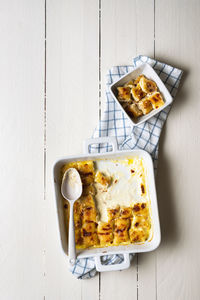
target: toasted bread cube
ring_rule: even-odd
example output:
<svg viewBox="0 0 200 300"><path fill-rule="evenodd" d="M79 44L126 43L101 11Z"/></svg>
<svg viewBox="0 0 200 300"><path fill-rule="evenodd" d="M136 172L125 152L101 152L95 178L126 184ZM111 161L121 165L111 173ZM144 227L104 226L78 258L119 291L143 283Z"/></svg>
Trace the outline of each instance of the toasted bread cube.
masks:
<svg viewBox="0 0 200 300"><path fill-rule="evenodd" d="M95 195L95 187L91 184L89 185L84 185L83 187L83 191L82 196Z"/></svg>
<svg viewBox="0 0 200 300"><path fill-rule="evenodd" d="M141 111L142 111L144 115L147 114L153 109L151 101L149 101L149 100L145 98L143 99L142 100L138 102L138 106Z"/></svg>
<svg viewBox="0 0 200 300"><path fill-rule="evenodd" d="M146 96L146 93L143 92L139 84L136 84L138 85L132 87L131 90L131 94L134 100L137 102L139 101Z"/></svg>
<svg viewBox="0 0 200 300"><path fill-rule="evenodd" d="M109 222L100 222L98 225L98 233L105 233L109 232L109 233L113 231L113 222L111 221Z"/></svg>
<svg viewBox="0 0 200 300"><path fill-rule="evenodd" d="M77 168L80 174L83 185L89 185L94 182L94 166L93 161L80 161L82 162L77 162Z"/></svg>
<svg viewBox="0 0 200 300"><path fill-rule="evenodd" d="M124 219L131 218L133 214L133 211L131 207L122 207L120 213L120 217Z"/></svg>
<svg viewBox="0 0 200 300"><path fill-rule="evenodd" d="M102 185L107 187L108 186L110 185L111 181L111 177L106 176L99 171L98 170L95 176L95 182L96 182Z"/></svg>
<svg viewBox="0 0 200 300"><path fill-rule="evenodd" d="M91 221L96 222L97 220L97 214L96 209L91 207L86 207L88 208L84 208L82 212L82 221L83 223L89 221Z"/></svg>
<svg viewBox="0 0 200 300"><path fill-rule="evenodd" d="M113 239L113 222L105 223L107 222L100 222L98 225L97 231L98 233L98 237L101 245L103 246L109 243L112 243Z"/></svg>
<svg viewBox="0 0 200 300"><path fill-rule="evenodd" d="M121 100L126 101L130 101L131 99L130 87L119 87L117 88L118 92L118 99Z"/></svg>
<svg viewBox="0 0 200 300"><path fill-rule="evenodd" d="M88 174L89 175L83 174L81 175L81 179L83 186L87 185L91 185L94 181L94 175Z"/></svg>
<svg viewBox="0 0 200 300"><path fill-rule="evenodd" d="M85 247L86 248L91 246L95 246L99 244L98 236L96 232L95 233L89 232L84 231L86 230L82 230L82 236L83 244Z"/></svg>
<svg viewBox="0 0 200 300"><path fill-rule="evenodd" d="M81 231L81 235L83 242L84 246L87 247L100 244L99 243L97 233L97 224L96 222L88 221L84 220L86 221L83 221L83 225Z"/></svg>
<svg viewBox="0 0 200 300"><path fill-rule="evenodd" d="M108 222L115 219L119 217L120 211L120 206L118 206L114 209L107 209L108 221Z"/></svg>
<svg viewBox="0 0 200 300"><path fill-rule="evenodd" d="M145 76L141 77L139 82L140 86L143 91L144 92L148 94L148 93L152 93L156 91L157 91L157 86L155 82L146 78L144 77Z"/></svg>
<svg viewBox="0 0 200 300"><path fill-rule="evenodd" d="M140 75L134 80L134 84L135 86L139 84L141 78L146 77L143 75L144 74Z"/></svg>
<svg viewBox="0 0 200 300"><path fill-rule="evenodd" d="M138 203L134 205L133 210L133 215L136 216L149 216L149 211L147 203Z"/></svg>
<svg viewBox="0 0 200 300"><path fill-rule="evenodd" d="M131 226L131 227L136 229L136 228L140 229L149 230L151 227L150 218L147 216L135 216L132 221Z"/></svg>
<svg viewBox="0 0 200 300"><path fill-rule="evenodd" d="M126 110L127 114L132 118L136 118L142 115L143 115L142 111L139 109L136 103L134 103L132 104L127 106L125 110Z"/></svg>
<svg viewBox="0 0 200 300"><path fill-rule="evenodd" d="M152 104L153 108L156 109L164 105L164 101L160 93L158 92L157 92L153 94L149 96L148 95L148 99Z"/></svg>
<svg viewBox="0 0 200 300"><path fill-rule="evenodd" d="M119 244L124 242L128 242L129 240L128 230L130 225L130 221L129 219L125 219L119 218L115 220L115 224L114 239L114 244Z"/></svg>
<svg viewBox="0 0 200 300"><path fill-rule="evenodd" d="M150 233L150 231L143 228L137 229L136 229L132 227L131 227L129 231L129 235L131 243L141 243L146 241L147 240L148 240Z"/></svg>
<svg viewBox="0 0 200 300"><path fill-rule="evenodd" d="M132 220L131 225L129 232L130 239L132 243L139 243L144 242L149 238L151 225L149 213L146 206L144 208L144 203L140 204L141 205L137 206L137 213L139 212L139 208L140 206L140 215L136 215ZM143 204L143 209L142 207Z"/></svg>
<svg viewBox="0 0 200 300"><path fill-rule="evenodd" d="M93 161L79 161L81 162L77 162L77 164L78 170L80 174L86 174L91 173L89 174L94 174L94 165Z"/></svg>
<svg viewBox="0 0 200 300"><path fill-rule="evenodd" d="M82 213L81 211L82 219L82 223L84 223L88 221L91 221L96 222L97 220L97 213L94 200L92 196L93 195L89 195L85 197L81 197Z"/></svg>
<svg viewBox="0 0 200 300"><path fill-rule="evenodd" d="M95 202L93 197L90 193L89 195L83 197L83 196L80 198L81 204L83 208L84 209L90 207L95 208Z"/></svg>
<svg viewBox="0 0 200 300"><path fill-rule="evenodd" d="M132 88L134 85L134 83L132 79L131 81L130 81L124 85L124 87L128 87Z"/></svg>
<svg viewBox="0 0 200 300"><path fill-rule="evenodd" d="M93 233L97 231L97 223L92 221L86 221L83 223L82 230L86 230L84 231L89 232Z"/></svg>
<svg viewBox="0 0 200 300"><path fill-rule="evenodd" d="M105 232L107 233L98 233L98 236L100 243L101 246L105 246L107 244L113 243L113 233Z"/></svg>

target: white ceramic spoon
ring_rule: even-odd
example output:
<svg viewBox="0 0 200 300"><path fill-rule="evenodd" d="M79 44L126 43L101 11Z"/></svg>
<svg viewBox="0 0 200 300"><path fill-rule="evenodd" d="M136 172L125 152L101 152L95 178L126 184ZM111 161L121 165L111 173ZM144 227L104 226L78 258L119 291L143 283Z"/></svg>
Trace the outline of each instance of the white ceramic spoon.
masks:
<svg viewBox="0 0 200 300"><path fill-rule="evenodd" d="M61 191L63 197L70 202L70 206L69 227L69 237L68 241L69 245L68 247L69 263L73 265L75 264L76 258L75 238L74 229L74 219L73 210L74 202L81 196L82 192L82 184L80 176L78 172L75 168L69 168L64 174L64 175L62 180Z"/></svg>

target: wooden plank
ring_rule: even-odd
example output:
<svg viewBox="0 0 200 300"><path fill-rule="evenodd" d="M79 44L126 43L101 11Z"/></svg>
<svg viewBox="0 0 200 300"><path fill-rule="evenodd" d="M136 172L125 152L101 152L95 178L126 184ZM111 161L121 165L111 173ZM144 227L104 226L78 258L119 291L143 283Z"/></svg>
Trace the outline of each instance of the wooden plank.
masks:
<svg viewBox="0 0 200 300"><path fill-rule="evenodd" d="M132 64L132 58L138 55L143 54L153 57L154 53L154 5L153 1L126 1L119 0L115 1L111 0L101 0L101 35L102 39L101 44L101 66L102 88L102 95L103 103L105 100L105 75L108 69L114 65L121 65ZM151 253L147 254L139 255L134 260L130 269L118 272L101 273L101 299L103 300L110 299L111 293L114 299L119 299L125 298L128 299L155 299L156 276L155 271L155 253Z"/></svg>
<svg viewBox="0 0 200 300"><path fill-rule="evenodd" d="M0 78L1 91L0 130L1 147L0 164L1 171L0 178L1 199L0 206L0 218L1 222L0 231L1 240L0 253L0 264L1 268L0 277L0 291L1 299L8 300L13 299L17 300L26 299L43 299L44 293L44 277L43 273L44 261L43 251L44 247L43 212L43 145L44 141L43 130L44 80L44 1L0 1L0 33L2 42L0 49L0 63L1 67Z"/></svg>
<svg viewBox="0 0 200 300"><path fill-rule="evenodd" d="M52 0L47 2L47 129L46 134L47 134L46 195L46 272L46 299L84 299L99 299L98 275L90 281L83 281L75 279L73 275L68 271L67 257L62 253L58 228L54 195L52 180L52 170L53 164L58 158L72 154L77 154L82 153L82 143L85 138L91 137L98 120L98 68L99 64L98 55L99 50L98 45L98 1L89 0L83 1L79 0L75 1L60 1Z"/></svg>
<svg viewBox="0 0 200 300"><path fill-rule="evenodd" d="M200 104L198 100L200 94L199 89L200 45L200 38L198 30L200 26L199 13L200 15L200 1L173 1L169 0L166 6L166 1L156 1L156 56L163 60L168 61L176 66L183 68L185 72L185 78L183 78L182 85L169 116L166 129L163 135L160 150L160 156L158 178L160 209L162 232L162 243L158 253L158 263L157 268L158 282L157 291L158 299L174 299L178 300L191 299L199 299L200 260L198 250L198 246L200 242L199 219L199 209L200 209L198 188L199 184L199 171L200 166L199 155L200 140L197 133L200 126L199 116Z"/></svg>

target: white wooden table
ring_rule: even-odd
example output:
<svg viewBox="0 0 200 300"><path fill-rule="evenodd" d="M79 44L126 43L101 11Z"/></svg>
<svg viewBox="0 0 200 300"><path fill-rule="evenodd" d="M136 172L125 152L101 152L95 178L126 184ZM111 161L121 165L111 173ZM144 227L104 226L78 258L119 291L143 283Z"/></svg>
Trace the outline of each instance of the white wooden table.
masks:
<svg viewBox="0 0 200 300"><path fill-rule="evenodd" d="M200 2L196 0L187 1L141 0L15 0L11 1L0 0L0 89L1 93L0 120L0 169L0 189L1 193L0 212L0 300L56 300L67 299L72 300L123 299L196 300L200 299L200 260L199 253L200 235L199 160L200 142L199 134L200 124L200 97L199 82L200 60ZM61 156L80 153L82 149L82 141L91 136L99 117L99 105L104 99L104 81L106 70L113 65L131 63L133 57L139 54L148 55L182 68L185 72L181 88L171 111L161 138L157 187L162 235L162 243L158 250L152 253L137 255L130 269L119 272L103 273L90 280L84 281L76 280L68 271L67 260L62 251L60 243L52 181L52 167L55 160Z"/></svg>

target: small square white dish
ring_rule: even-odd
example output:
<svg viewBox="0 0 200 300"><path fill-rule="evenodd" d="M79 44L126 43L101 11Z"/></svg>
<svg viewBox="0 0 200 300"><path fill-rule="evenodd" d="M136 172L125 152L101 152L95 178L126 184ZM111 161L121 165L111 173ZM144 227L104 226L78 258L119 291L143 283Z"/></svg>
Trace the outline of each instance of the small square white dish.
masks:
<svg viewBox="0 0 200 300"><path fill-rule="evenodd" d="M146 121L164 109L169 105L172 103L173 99L171 95L166 87L160 78L155 71L149 64L145 63L137 67L132 71L126 74L119 79L110 86L110 92L113 98L121 109L125 115L131 122L133 126L136 126ZM141 74L145 75L148 79L152 80L156 83L159 90L163 98L164 102L165 102L163 106L157 109L152 110L151 112L147 114L137 118L130 118L130 117L123 108L120 103L117 97L117 87L123 86L128 82L137 78Z"/></svg>

